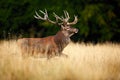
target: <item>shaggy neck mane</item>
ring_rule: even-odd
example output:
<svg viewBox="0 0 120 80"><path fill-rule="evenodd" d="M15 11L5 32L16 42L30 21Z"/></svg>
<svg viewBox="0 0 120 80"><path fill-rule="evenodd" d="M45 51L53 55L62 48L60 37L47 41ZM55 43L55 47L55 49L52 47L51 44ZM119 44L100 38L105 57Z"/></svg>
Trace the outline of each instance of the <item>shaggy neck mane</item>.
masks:
<svg viewBox="0 0 120 80"><path fill-rule="evenodd" d="M60 52L67 46L70 41L70 38L65 36L62 31L60 31L54 36L54 40L56 44L59 49L59 53Z"/></svg>

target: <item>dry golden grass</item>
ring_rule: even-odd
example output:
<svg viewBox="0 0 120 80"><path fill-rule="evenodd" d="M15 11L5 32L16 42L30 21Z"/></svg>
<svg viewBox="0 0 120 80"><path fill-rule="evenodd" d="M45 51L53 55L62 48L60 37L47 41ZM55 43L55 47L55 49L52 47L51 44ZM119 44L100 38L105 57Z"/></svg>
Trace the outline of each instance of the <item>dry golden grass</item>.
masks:
<svg viewBox="0 0 120 80"><path fill-rule="evenodd" d="M0 80L120 80L120 44L114 44L110 43L100 44L95 45L89 44L85 45L84 43L78 44L71 43L67 46L63 52L67 54L69 57L70 58L60 57L56 57L49 60L46 59L48 58L36 58L30 57L23 59L21 56L20 52L17 47L16 42L17 41L1 41L0 44Z"/></svg>

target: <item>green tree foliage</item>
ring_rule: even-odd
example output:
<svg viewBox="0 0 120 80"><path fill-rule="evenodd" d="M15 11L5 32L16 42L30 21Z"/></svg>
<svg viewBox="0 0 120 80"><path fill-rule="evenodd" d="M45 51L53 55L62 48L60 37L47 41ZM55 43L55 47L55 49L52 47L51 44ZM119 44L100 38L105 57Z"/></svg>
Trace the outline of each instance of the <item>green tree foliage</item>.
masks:
<svg viewBox="0 0 120 80"><path fill-rule="evenodd" d="M111 41L115 41L120 42L120 36L119 38L120 33L120 29L119 25L120 21L120 1L118 0L113 0L109 1L103 0L98 1L96 0L49 0L51 1L45 0L1 0L0 3L0 38L3 39L13 38L24 37L42 37L52 35L56 33L60 28L55 25L49 23L44 21L36 20L33 16L35 13L35 11L39 11L40 8L42 10L47 9L50 17L50 19L55 20L55 19L52 12L56 12L59 16L63 15L63 10L67 10L69 13L71 18L70 20L71 22L74 18L74 14L78 16L79 20L79 22L75 25L72 27L76 27L79 29L79 33L75 35L72 37L74 41L91 41L96 42Z"/></svg>

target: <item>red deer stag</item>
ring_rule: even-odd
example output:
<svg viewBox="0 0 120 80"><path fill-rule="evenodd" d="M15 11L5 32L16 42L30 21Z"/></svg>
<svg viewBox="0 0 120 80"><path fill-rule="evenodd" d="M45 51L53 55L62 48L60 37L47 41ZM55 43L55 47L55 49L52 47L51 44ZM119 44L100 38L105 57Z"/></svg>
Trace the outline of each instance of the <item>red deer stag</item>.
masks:
<svg viewBox="0 0 120 80"><path fill-rule="evenodd" d="M40 11L44 16L45 17L41 17L35 10L36 15L34 15L35 18L39 20L39 19L42 20L47 21L51 23L56 24L61 27L61 30L57 32L57 34L55 35L42 38L26 38L18 39L18 46L20 47L21 51L21 52L23 55L26 54L33 54L38 53L36 54L41 54L45 55L46 54L48 59L52 57L54 54L54 56L57 55L63 55L62 50L63 52L63 49L67 46L70 41L70 38L73 34L78 32L78 29L72 27L70 26L76 24L78 20L77 17L78 16L73 16L75 17L73 22L68 22L69 18L70 19L69 15L67 11L64 11L64 14L65 16L60 17L54 13L53 13L56 20L57 21L53 21L49 19L48 14L46 9L45 12L44 12L40 10Z"/></svg>

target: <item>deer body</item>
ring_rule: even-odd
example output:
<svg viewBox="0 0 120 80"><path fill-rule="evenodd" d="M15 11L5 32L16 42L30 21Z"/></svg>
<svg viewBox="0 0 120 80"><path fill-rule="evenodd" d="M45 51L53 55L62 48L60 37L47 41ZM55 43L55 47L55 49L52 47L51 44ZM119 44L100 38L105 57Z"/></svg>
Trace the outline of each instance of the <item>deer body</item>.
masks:
<svg viewBox="0 0 120 80"><path fill-rule="evenodd" d="M43 11L39 11L42 12L44 14L44 18L43 18L36 13L36 16L33 16L37 19L40 19L49 21L50 22L61 26L61 30L56 33L56 35L46 37L42 38L24 38L18 39L18 45L20 48L21 52L23 55L26 54L33 54L31 55L38 54L42 54L47 55L48 58L52 57L54 55L63 55L62 50L63 52L63 50L69 43L70 42L70 38L73 34L78 32L78 30L79 29L73 28L69 25L74 24L78 21L77 20L76 16L74 22L70 23L68 23L69 17L68 13L66 11L65 15L66 17L67 18L63 19L59 17L54 13L55 17L57 22L51 21L48 17L47 11L45 11L45 14ZM62 20L64 22L62 23L58 23L58 19Z"/></svg>
<svg viewBox="0 0 120 80"><path fill-rule="evenodd" d="M50 36L43 38L23 38L18 40L18 44L22 50L23 52L22 53L23 55L27 53L29 54L33 54L33 55L37 53L40 54L38 53L42 54L41 53L45 54L46 53L48 58L51 57L53 56L51 55L62 55L62 53L63 49L67 46L70 41L70 38L65 36L60 30L56 35L52 36Z"/></svg>

